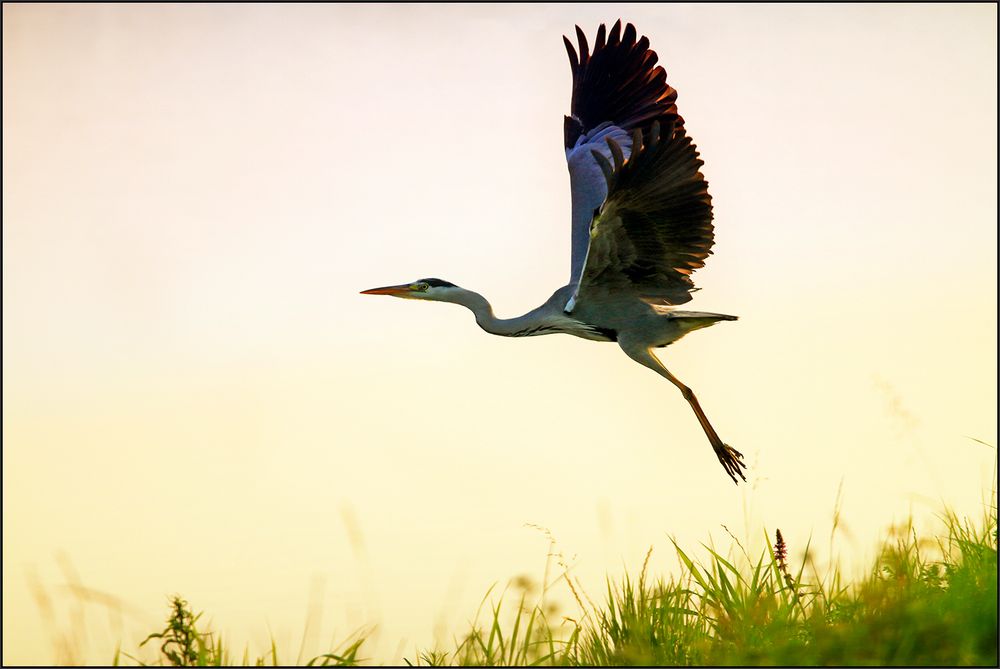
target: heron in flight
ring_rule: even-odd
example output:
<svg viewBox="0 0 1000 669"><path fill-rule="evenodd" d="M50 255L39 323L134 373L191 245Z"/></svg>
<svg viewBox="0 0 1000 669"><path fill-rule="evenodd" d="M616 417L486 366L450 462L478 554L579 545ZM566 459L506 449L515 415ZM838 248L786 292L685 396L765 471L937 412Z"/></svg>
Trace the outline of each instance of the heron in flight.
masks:
<svg viewBox="0 0 1000 669"><path fill-rule="evenodd" d="M689 301L695 288L690 275L703 265L714 244L711 197L699 168L703 165L675 105L677 93L666 81L666 74L644 36L639 39L632 23L622 28L620 19L609 31L601 24L592 50L583 31L576 26L578 49L564 36L573 76L571 114L564 118L564 137L572 200L570 283L557 289L543 305L517 318L497 319L489 303L482 295L437 278L365 290L363 294L455 303L472 311L480 328L494 335L517 337L564 333L595 341L616 342L629 357L672 382L690 404L720 463L733 481L745 480L743 455L723 442L714 430L693 391L667 370L652 350L671 344L692 331L737 317L723 314L681 310L674 308Z"/></svg>

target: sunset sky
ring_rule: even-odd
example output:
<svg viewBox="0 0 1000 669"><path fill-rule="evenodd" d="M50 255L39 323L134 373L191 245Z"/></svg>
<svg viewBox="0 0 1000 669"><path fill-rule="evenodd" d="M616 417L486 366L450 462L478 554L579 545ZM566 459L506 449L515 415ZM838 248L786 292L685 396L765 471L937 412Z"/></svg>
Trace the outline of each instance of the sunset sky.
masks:
<svg viewBox="0 0 1000 669"><path fill-rule="evenodd" d="M995 5L439 5L3 5L3 662L42 663L60 660L55 633L73 628L78 600L66 588L69 564L84 586L121 601L123 621L90 603L77 660L107 663L119 639L130 650L166 616L167 596L180 592L238 646L264 653L271 633L293 661L311 604L323 610L304 651L315 655L360 626L378 626L366 656L393 662L459 634L489 587L525 573L540 581L549 547L545 527L595 600L607 575L638 568L650 545L658 574L677 570L670 536L696 554L700 542L732 543L722 525L759 551L765 532L780 526L797 560L811 535L825 557L839 490L842 524L833 552L860 565L894 521L931 527L944 505L978 517L995 475L997 432L997 18ZM572 80L561 36L622 17L648 37L679 94L678 107L703 159L715 211L716 243L689 308L740 315L662 351L667 368L695 390L721 437L747 457L749 485L737 487L724 474L689 407L676 389L611 346L563 336L510 339L487 336L462 307L361 296L362 289L434 275L485 294L501 317L520 314L542 303L568 277L570 200L561 132ZM53 619L40 610L32 587L49 593Z"/></svg>

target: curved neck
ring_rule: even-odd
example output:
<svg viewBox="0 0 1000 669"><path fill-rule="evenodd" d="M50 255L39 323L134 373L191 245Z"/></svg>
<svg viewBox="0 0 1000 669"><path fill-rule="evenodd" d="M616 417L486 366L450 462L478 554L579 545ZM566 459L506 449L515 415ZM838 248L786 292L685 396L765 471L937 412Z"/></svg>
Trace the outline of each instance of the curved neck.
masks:
<svg viewBox="0 0 1000 669"><path fill-rule="evenodd" d="M468 308L475 316L477 324L485 331L500 336L523 336L533 334L545 334L541 331L536 331L544 319L540 313L541 307L518 317L507 319L500 319L494 315L492 307L486 298L473 291L463 289L456 291L445 300Z"/></svg>

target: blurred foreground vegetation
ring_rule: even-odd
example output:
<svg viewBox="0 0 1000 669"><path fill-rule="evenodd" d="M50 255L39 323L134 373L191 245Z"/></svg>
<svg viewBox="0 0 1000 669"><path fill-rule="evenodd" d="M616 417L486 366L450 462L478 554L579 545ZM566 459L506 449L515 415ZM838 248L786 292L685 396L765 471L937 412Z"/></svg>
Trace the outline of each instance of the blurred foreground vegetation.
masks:
<svg viewBox="0 0 1000 669"><path fill-rule="evenodd" d="M766 552L754 560L737 541L732 559L711 550L706 561L696 561L675 544L683 569L680 578L651 580L644 563L639 573L609 584L602 604L584 603L567 570L560 577L579 605L580 616L552 621L541 602L529 602L527 591L514 598L500 594L451 647L418 652L406 662L417 665L761 665L998 665L997 514L994 494L991 508L978 523L945 515L947 531L935 539L919 538L910 526L892 533L865 577L847 584L835 566L823 577L790 564L780 531ZM174 598L166 628L149 636L143 645L159 647L158 664L180 666L282 664L274 644L265 656L234 655L212 631L199 628L199 619L181 598ZM346 640L341 647L307 662L311 666L375 664L377 659L364 657L364 635ZM119 650L114 663L139 662L133 655Z"/></svg>

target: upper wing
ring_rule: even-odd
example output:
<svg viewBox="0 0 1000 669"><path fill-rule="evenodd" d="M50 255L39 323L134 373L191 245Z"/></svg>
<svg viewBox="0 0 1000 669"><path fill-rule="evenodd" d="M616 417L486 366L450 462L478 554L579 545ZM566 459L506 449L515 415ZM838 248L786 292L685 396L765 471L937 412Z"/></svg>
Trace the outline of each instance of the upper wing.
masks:
<svg viewBox="0 0 1000 669"><path fill-rule="evenodd" d="M641 298L660 300L676 305L687 302L694 287L690 274L703 265L714 243L711 200L704 177L698 170L702 164L695 146L686 134L668 126L662 129L655 121L645 137L638 129L633 132L631 156L627 157L612 138L607 143L613 159L609 161L601 151L592 154L603 170L608 190L606 201L594 215L589 230L590 243L579 292L627 292Z"/></svg>
<svg viewBox="0 0 1000 669"><path fill-rule="evenodd" d="M564 132L567 159L571 182L572 210L572 250L570 283L575 290L567 310L571 310L585 266L589 243L590 224L595 212L604 202L607 195L607 181L593 155L596 150L608 160L612 158L607 140L612 139L627 157L631 151L631 132L636 129L648 130L655 120L665 127L682 128L683 120L678 114L675 102L677 93L666 81L666 72L657 64L657 55L651 50L646 36L636 41L636 30L632 24L627 24L623 34L618 20L607 35L603 23L599 28L592 54L583 31L576 26L580 54L564 36L573 74L573 89L570 116L565 117Z"/></svg>
<svg viewBox="0 0 1000 669"><path fill-rule="evenodd" d="M564 118L564 134L566 150L574 148L580 138L605 123L610 123L630 133L636 127L647 128L653 120L659 120L664 125L672 120L679 129L683 124L675 103L678 92L666 83L666 72L656 64L658 60L656 53L649 49L649 40L644 36L636 42L636 30L632 24L627 24L622 35L620 19L605 38L605 25L600 25L592 55L583 31L576 25L576 33L579 43L579 56L568 38L563 37L573 72L571 115Z"/></svg>

